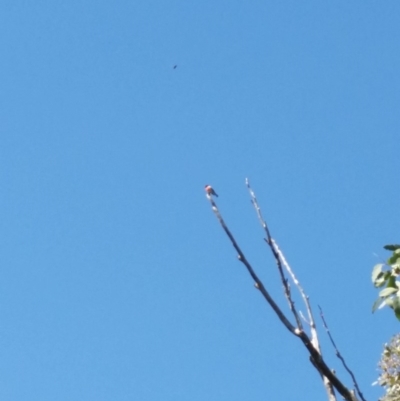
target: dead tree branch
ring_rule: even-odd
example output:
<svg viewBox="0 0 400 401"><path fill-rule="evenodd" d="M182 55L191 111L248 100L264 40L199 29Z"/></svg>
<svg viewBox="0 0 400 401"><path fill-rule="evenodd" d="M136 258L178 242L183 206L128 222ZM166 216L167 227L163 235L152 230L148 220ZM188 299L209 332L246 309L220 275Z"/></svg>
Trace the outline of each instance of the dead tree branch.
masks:
<svg viewBox="0 0 400 401"><path fill-rule="evenodd" d="M238 255L238 259L243 263L255 283L255 287L260 291L263 296L285 327L294 335L299 338L310 354L310 360L314 366L321 375L327 392L329 401L335 401L336 397L333 389L336 389L339 394L347 401L357 401L355 394L346 387L336 376L327 365L324 360L321 353L314 319L309 301L300 284L279 248L271 235L268 227L263 218L254 193L250 187L248 180L246 180L246 184L250 192L252 202L256 210L259 219L266 233L266 241L269 246L274 257L277 265L286 298L296 323L292 324L289 319L273 299L258 276L240 248L232 234L225 223L211 195L207 193L207 197L211 204L212 209L220 224L230 240ZM293 282L298 289L305 304L309 321L311 338L304 331L300 315L291 296L290 286L284 273L284 269L288 272Z"/></svg>
<svg viewBox="0 0 400 401"><path fill-rule="evenodd" d="M288 301L290 309L295 316L298 323L298 327L303 330L299 316L301 317L301 312L297 312L295 305L290 292L285 289L288 287L288 280L285 276L282 266L283 266L291 278L298 290L303 300L307 312L308 318L307 322L310 328L311 342L320 355L321 351L318 336L310 302L298 280L283 254L279 248L276 242L272 237L267 224L263 217L255 194L251 187L248 179L246 179L246 185L249 191L252 203L256 211L259 220L266 234L265 240L269 247L276 261L281 280L284 287L284 292L285 296ZM329 400L335 400L336 398L331 382L317 369L320 372L324 386L326 390Z"/></svg>

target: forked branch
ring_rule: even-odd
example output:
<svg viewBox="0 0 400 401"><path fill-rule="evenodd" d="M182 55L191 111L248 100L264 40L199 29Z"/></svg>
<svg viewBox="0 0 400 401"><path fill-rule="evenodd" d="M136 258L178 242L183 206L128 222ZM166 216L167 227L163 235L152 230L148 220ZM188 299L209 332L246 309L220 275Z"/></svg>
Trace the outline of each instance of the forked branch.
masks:
<svg viewBox="0 0 400 401"><path fill-rule="evenodd" d="M262 217L261 211L254 193L250 187L248 180L246 180L246 184L249 189L252 203L256 210L259 220L265 231L266 235L265 241L269 246L277 265L286 298L291 312L295 320L295 324L291 323L289 319L271 296L247 259L237 243L234 237L228 228L211 195L207 193L207 197L211 204L212 209L220 224L230 240L238 255L238 259L243 263L255 283L255 286L261 293L285 327L294 335L299 338L310 354L310 359L313 365L321 375L327 392L329 401L337 400L333 388L347 401L358 401L354 392L350 390L341 382L327 365L322 356L318 340L317 332L311 306L309 300L290 266L272 236L266 223ZM310 337L304 330L301 318L301 313L297 310L291 294L289 282L285 275L285 270L288 274L301 295L307 311L308 323L310 327ZM363 397L360 398L365 401Z"/></svg>

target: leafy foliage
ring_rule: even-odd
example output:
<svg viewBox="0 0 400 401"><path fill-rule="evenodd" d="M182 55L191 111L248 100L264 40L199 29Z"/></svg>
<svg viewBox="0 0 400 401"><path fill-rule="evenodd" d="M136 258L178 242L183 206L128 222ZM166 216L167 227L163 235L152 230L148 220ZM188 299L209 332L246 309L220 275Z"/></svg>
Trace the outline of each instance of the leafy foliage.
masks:
<svg viewBox="0 0 400 401"><path fill-rule="evenodd" d="M400 401L400 333L391 338L390 344L385 344L384 350L379 365L381 372L377 382L381 386L385 388L386 394L379 401Z"/></svg>
<svg viewBox="0 0 400 401"><path fill-rule="evenodd" d="M400 245L385 245L384 249L392 251L392 255L388 259L387 263L381 263L374 266L372 273L372 282L376 288L382 288L379 294L379 298L374 303L372 309L373 312L385 306L388 306L393 309L396 317L400 320L400 281L398 278L400 275Z"/></svg>

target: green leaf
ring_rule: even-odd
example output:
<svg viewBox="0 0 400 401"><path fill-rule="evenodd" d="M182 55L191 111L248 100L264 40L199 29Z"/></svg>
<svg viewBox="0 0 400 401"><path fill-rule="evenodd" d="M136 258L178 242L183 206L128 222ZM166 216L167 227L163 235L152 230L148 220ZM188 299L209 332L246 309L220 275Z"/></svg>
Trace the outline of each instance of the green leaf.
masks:
<svg viewBox="0 0 400 401"><path fill-rule="evenodd" d="M396 288L397 288L396 279L393 275L390 275L388 278L387 287Z"/></svg>
<svg viewBox="0 0 400 401"><path fill-rule="evenodd" d="M394 251L398 249L400 249L400 245L394 244L392 245L386 245L385 244L384 249L391 251Z"/></svg>
<svg viewBox="0 0 400 401"><path fill-rule="evenodd" d="M374 284L375 287L378 288L383 287L385 285L386 279L385 281L383 277L382 277L378 279L377 279L375 283Z"/></svg>
<svg viewBox="0 0 400 401"><path fill-rule="evenodd" d="M376 280L375 279L374 286L378 288L384 286L387 280L389 280L392 276L390 271L385 271L387 272L383 272Z"/></svg>
<svg viewBox="0 0 400 401"><path fill-rule="evenodd" d="M374 284L376 288L380 288L385 286L386 282L385 276L383 274L383 276L378 278L375 282Z"/></svg>
<svg viewBox="0 0 400 401"><path fill-rule="evenodd" d="M385 301L384 298L379 297L374 303L372 307L372 313L373 313L378 309L379 309L384 302Z"/></svg>
<svg viewBox="0 0 400 401"><path fill-rule="evenodd" d="M386 305L392 308L393 306L393 298L386 298L384 301L385 305Z"/></svg>
<svg viewBox="0 0 400 401"><path fill-rule="evenodd" d="M392 306L395 314L398 320L400 320L400 299L397 295L393 300L393 304Z"/></svg>
<svg viewBox="0 0 400 401"><path fill-rule="evenodd" d="M383 298L387 297L397 292L399 290L397 289L398 288L388 287L379 292L379 296Z"/></svg>
<svg viewBox="0 0 400 401"><path fill-rule="evenodd" d="M380 263L380 264L375 265L372 272L372 281L374 284L376 280L383 274L382 271L384 264Z"/></svg>
<svg viewBox="0 0 400 401"><path fill-rule="evenodd" d="M399 264L400 260L399 254L398 256L396 253L392 253L394 254L389 258L387 263L392 266L396 264Z"/></svg>

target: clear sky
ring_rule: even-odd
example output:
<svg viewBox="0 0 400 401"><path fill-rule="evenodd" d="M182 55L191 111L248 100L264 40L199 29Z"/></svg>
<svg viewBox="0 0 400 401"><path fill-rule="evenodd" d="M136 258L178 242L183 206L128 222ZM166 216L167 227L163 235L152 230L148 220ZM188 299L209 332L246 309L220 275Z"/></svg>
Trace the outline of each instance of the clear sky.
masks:
<svg viewBox="0 0 400 401"><path fill-rule="evenodd" d="M300 343L284 329L257 291L216 220L204 195L204 184L212 184L219 194L218 206L239 243L272 294L285 306L273 261L266 247L244 183L249 177L271 229L314 304L322 306L338 346L356 373L367 399L377 399L381 389L372 387L382 346L400 327L389 310L371 315L371 306L377 295L369 279L373 265L388 256L381 246L399 241L400 37L400 1L219 1L99 0L37 1L3 0L0 5L0 181L1 185L0 398L4 401L187 401L325 399L325 392ZM322 332L323 351L333 369L342 370Z"/></svg>

